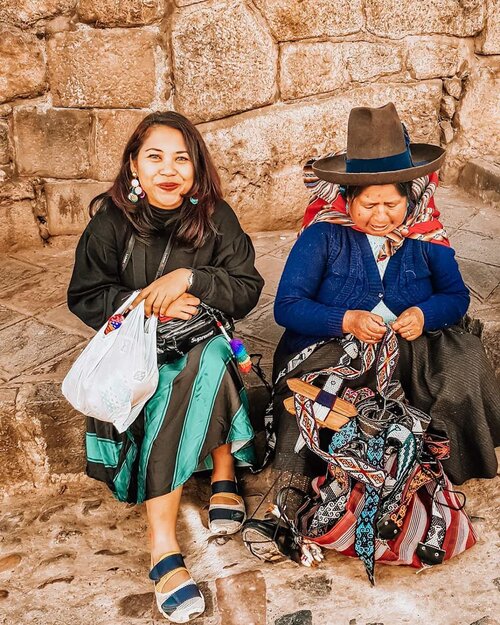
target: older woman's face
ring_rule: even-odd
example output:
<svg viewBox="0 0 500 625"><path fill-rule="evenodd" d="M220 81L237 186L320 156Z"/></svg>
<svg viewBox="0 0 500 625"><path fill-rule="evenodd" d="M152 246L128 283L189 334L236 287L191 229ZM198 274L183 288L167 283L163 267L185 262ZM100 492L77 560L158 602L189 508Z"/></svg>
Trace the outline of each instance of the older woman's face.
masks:
<svg viewBox="0 0 500 625"><path fill-rule="evenodd" d="M365 187L357 197L349 201L349 215L355 225L365 233L377 236L385 236L402 224L405 218L407 207L407 198L401 195L396 186L392 184L374 185Z"/></svg>
<svg viewBox="0 0 500 625"><path fill-rule="evenodd" d="M132 162L132 167L138 175L140 185L146 194L150 204L166 210L177 208L181 205L184 196L188 194L194 183L194 166L188 153L187 148L183 135L180 130L164 126L155 126L150 132L139 151L136 161Z"/></svg>

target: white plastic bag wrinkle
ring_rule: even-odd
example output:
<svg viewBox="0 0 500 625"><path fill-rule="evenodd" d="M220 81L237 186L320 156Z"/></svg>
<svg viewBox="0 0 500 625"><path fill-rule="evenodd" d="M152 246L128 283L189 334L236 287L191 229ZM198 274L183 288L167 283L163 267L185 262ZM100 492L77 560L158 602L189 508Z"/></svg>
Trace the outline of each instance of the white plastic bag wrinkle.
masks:
<svg viewBox="0 0 500 625"><path fill-rule="evenodd" d="M144 302L142 302L127 315L120 327L107 334L103 334L107 324L103 325L77 359L63 381L62 388L63 394L73 407L85 415L113 424L120 433L125 431L139 414L145 404L155 392L158 384L158 373L156 349L156 339L157 319L154 315L145 321ZM126 310L138 293L134 292L114 314L119 314Z"/></svg>

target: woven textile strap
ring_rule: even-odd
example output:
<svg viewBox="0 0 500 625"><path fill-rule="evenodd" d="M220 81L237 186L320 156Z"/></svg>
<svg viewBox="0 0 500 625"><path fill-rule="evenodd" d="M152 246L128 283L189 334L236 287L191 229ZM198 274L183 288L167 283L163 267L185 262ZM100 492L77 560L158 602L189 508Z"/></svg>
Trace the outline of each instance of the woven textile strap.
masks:
<svg viewBox="0 0 500 625"><path fill-rule="evenodd" d="M365 502L357 521L355 532L355 541L354 545L355 551L364 564L370 583L374 586L375 544L375 523L380 497L380 489L375 488L371 485L365 485ZM382 468L384 455L384 434L382 433L377 436L370 438L367 445L367 456L369 461L376 467Z"/></svg>

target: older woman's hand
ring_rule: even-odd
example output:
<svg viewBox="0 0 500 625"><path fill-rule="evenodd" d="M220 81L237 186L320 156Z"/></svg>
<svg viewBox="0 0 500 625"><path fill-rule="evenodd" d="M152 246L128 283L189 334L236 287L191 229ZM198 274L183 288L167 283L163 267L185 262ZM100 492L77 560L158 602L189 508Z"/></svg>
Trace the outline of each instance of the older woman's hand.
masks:
<svg viewBox="0 0 500 625"><path fill-rule="evenodd" d="M130 310L137 306L143 299L145 302L145 313L148 317L152 315L159 316L167 316L167 311L171 304L187 291L188 287L188 279L191 274L191 269L180 268L169 273L159 278L143 289L131 304Z"/></svg>
<svg viewBox="0 0 500 625"><path fill-rule="evenodd" d="M424 315L421 309L416 306L404 310L392 325L393 330L408 341L412 341L422 335L424 324Z"/></svg>
<svg viewBox="0 0 500 625"><path fill-rule="evenodd" d="M381 316L367 311L359 310L348 310L344 315L342 327L343 332L352 334L357 338L362 341L369 344L374 344L380 342L386 331L386 326Z"/></svg>

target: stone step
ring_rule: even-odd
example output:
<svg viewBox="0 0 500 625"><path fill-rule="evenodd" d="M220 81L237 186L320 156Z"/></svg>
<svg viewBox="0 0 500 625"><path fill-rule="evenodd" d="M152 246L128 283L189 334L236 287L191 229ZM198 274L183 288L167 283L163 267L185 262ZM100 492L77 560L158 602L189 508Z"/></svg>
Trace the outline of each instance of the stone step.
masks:
<svg viewBox="0 0 500 625"><path fill-rule="evenodd" d="M470 193L477 194L481 199L491 202L500 207L500 163L498 158L485 156L484 158L477 158L467 162L462 171L459 180L459 185L464 189Z"/></svg>

